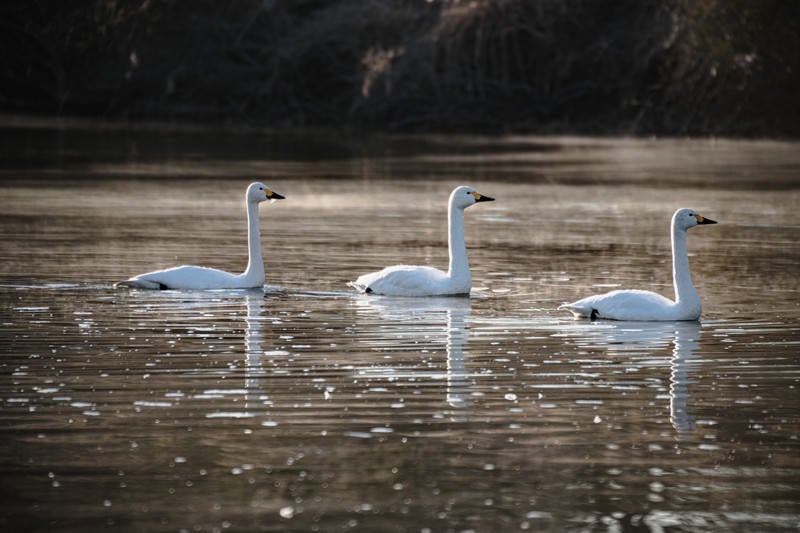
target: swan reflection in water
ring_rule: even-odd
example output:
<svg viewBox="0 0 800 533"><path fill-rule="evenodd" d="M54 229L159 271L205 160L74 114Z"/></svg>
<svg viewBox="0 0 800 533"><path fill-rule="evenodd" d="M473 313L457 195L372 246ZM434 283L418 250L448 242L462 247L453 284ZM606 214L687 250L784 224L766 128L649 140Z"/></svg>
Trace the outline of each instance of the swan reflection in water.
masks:
<svg viewBox="0 0 800 533"><path fill-rule="evenodd" d="M279 352L264 352L264 323L273 319L264 316L265 300L268 294L280 289L266 286L254 289L230 289L203 291L138 291L124 294L123 298L136 298L139 313L148 317L158 317L164 323L187 325L188 331L182 335L186 338L194 338L208 344L208 348L213 350L221 337L216 333L208 338L209 332L236 332L243 328L244 353L241 359L244 366L244 386L214 388L213 392L199 391L192 396L196 398L222 394L230 398L243 397L245 410L213 412L207 415L217 418L253 417L257 415L251 409L263 406L266 399L263 390L264 358ZM210 368L207 372L217 375L222 371ZM232 366L226 373L237 372ZM242 311L244 315L243 324L241 318Z"/></svg>
<svg viewBox="0 0 800 533"><path fill-rule="evenodd" d="M447 342L446 346L447 360L447 403L457 409L468 408L473 404L467 397L467 388L470 383L469 376L464 364L464 350L467 340L466 323L471 310L469 298L458 298L467 304L462 309L456 306L447 309Z"/></svg>
<svg viewBox="0 0 800 533"><path fill-rule="evenodd" d="M652 353L667 349L671 346L669 396L670 421L678 436L685 435L695 428L695 418L688 413L690 374L690 368L698 348L701 335L701 323L696 321L654 322L620 322L598 321L579 328L570 333L570 336L579 336L584 338L583 344L604 348L610 352L623 352L626 357L639 353L649 357Z"/></svg>
<svg viewBox="0 0 800 533"><path fill-rule="evenodd" d="M253 405L261 405L263 401L261 392L262 382L265 372L263 368L263 358L264 354L263 345L263 323L265 319L263 315L265 294L262 290L243 291L246 310L244 335L245 355L245 388L247 392L245 399L245 411L249 411Z"/></svg>
<svg viewBox="0 0 800 533"><path fill-rule="evenodd" d="M690 382L689 373L690 362L697 357L695 353L698 348L701 334L701 328L698 322L678 323L674 331L670 386L670 419L673 426L679 434L691 431L695 426L695 417L688 414L687 407L689 398L688 387Z"/></svg>
<svg viewBox="0 0 800 533"><path fill-rule="evenodd" d="M378 318L382 321L376 324L381 333L375 342L382 348L397 346L397 340L408 339L416 343L420 338L431 336L434 343L441 331L445 333L447 361L445 378L446 384L446 401L461 417L465 414L460 412L468 409L473 405L469 398L468 387L471 383L470 376L464 365L464 349L467 343L467 324L471 311L471 298L450 296L418 298L379 296L359 296L354 300L358 311L369 316ZM426 373L421 378L430 380L430 373ZM397 374L397 370L391 369L392 373ZM388 338L392 339L390 344Z"/></svg>

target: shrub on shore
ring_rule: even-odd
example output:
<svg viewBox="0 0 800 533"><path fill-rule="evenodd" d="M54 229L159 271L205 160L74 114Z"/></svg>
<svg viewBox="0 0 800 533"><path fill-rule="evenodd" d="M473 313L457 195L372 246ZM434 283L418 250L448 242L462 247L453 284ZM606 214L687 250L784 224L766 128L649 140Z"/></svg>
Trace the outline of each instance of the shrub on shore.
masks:
<svg viewBox="0 0 800 533"><path fill-rule="evenodd" d="M800 131L800 5L776 0L671 0L624 0L604 3L591 0L358 0L136 1L53 2L33 0L0 7L5 66L0 71L0 108L5 111L143 118L183 117L188 119L249 121L276 127L319 125L354 125L378 129L561 132L632 134L798 135Z"/></svg>

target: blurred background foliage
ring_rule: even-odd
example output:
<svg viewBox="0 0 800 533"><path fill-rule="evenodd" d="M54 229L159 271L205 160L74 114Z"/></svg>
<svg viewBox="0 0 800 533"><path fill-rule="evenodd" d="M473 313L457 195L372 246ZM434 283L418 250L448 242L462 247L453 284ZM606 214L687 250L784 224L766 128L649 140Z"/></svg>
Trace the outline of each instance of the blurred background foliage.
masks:
<svg viewBox="0 0 800 533"><path fill-rule="evenodd" d="M0 67L0 110L4 112L156 119L181 119L251 123L272 127L341 126L394 130L690 135L797 136L800 132L800 2L777 0L328 0L28 0L0 6L0 40L3 52Z"/></svg>

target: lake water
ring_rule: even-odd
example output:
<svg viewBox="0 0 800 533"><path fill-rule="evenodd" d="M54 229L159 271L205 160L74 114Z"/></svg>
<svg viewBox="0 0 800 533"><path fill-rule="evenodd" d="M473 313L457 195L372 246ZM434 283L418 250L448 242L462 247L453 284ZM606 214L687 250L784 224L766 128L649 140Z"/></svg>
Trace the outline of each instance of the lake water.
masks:
<svg viewBox="0 0 800 533"><path fill-rule="evenodd" d="M6 116L2 121L0 179L0 369L0 526L3 531L209 531L797 531L800 521L800 142L439 136L347 136L322 132L271 134L249 130L35 121ZM701 323L628 323L576 321L556 307L563 302L618 287L651 289L672 296L668 224L672 211L687 205L720 223L689 231L692 274L705 305ZM471 297L408 299L358 296L345 284L359 275L398 262L447 267L445 199L462 182L498 200L469 208L464 219L474 288ZM288 198L260 208L267 285L263 290L194 292L115 290L112 283L141 272L187 263L241 271L247 263L243 191L254 176Z"/></svg>

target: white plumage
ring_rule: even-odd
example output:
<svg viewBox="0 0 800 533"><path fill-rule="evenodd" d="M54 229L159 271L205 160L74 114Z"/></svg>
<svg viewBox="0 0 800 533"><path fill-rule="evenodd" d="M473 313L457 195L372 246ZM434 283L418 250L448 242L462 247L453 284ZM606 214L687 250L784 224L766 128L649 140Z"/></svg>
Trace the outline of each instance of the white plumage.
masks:
<svg viewBox="0 0 800 533"><path fill-rule="evenodd" d="M285 198L262 183L256 182L249 185L246 194L246 200L248 224L248 266L242 274L235 274L211 268L187 265L141 274L116 284L120 286L147 289L176 289L180 290L237 289L260 287L264 282L265 278L263 260L261 251L260 234L258 215L258 204L267 200L277 200Z"/></svg>
<svg viewBox="0 0 800 533"><path fill-rule="evenodd" d="M654 292L639 290L616 290L600 295L590 296L574 302L565 304L560 307L571 311L576 318L606 319L632 321L663 321L696 320L700 317L702 309L701 300L692 282L690 273L686 240L688 229L700 224L715 224L715 221L705 218L688 208L677 209L672 218L671 229L673 268L673 280L676 300L674 301Z"/></svg>
<svg viewBox="0 0 800 533"><path fill-rule="evenodd" d="M448 222L449 226L448 239L450 260L448 272L427 266L398 265L387 267L380 271L363 275L350 285L362 292L367 293L394 296L421 296L464 295L470 292L472 284L464 236L463 221L464 209L478 202L495 200L493 198L482 195L470 187L460 186L453 190L449 198L448 209Z"/></svg>

